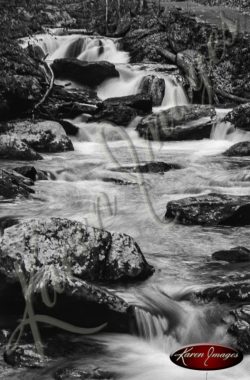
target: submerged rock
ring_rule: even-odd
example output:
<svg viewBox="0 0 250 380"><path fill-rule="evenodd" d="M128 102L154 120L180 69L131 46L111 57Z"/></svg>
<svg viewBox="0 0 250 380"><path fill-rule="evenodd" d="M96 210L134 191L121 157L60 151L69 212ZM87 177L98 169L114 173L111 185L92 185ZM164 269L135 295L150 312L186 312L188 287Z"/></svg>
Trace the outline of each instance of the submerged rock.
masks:
<svg viewBox="0 0 250 380"><path fill-rule="evenodd" d="M29 120L20 120L7 123L4 127L5 132L14 137L17 136L26 144L30 147L39 152L50 152L50 153L67 151L74 150L73 145L71 141L67 136L62 126L58 123L54 121L42 120L35 121Z"/></svg>
<svg viewBox="0 0 250 380"><path fill-rule="evenodd" d="M143 78L139 87L139 92L143 94L151 95L152 99L153 106L160 106L162 103L165 93L165 82L163 78L160 78L153 75L149 75L144 77Z"/></svg>
<svg viewBox="0 0 250 380"><path fill-rule="evenodd" d="M51 66L54 72L56 78L61 78L70 79L75 81L81 84L90 86L91 87L95 87L99 85L104 81L111 78L119 77L119 73L113 64L108 62L103 61L95 62L91 62L81 61L77 59L67 58L61 59L56 59Z"/></svg>
<svg viewBox="0 0 250 380"><path fill-rule="evenodd" d="M150 140L170 141L189 140L198 140L210 137L212 129L216 120L216 113L214 107L202 105L187 105L185 106L177 106L143 118L137 127L140 136Z"/></svg>
<svg viewBox="0 0 250 380"><path fill-rule="evenodd" d="M250 262L250 250L247 249L243 247L236 247L231 249L215 252L212 256L212 257L214 260L230 262L231 263Z"/></svg>
<svg viewBox="0 0 250 380"><path fill-rule="evenodd" d="M1 248L0 267L7 271L9 279L16 276L14 265L19 263L27 275L34 273L40 270L46 265L55 265L59 268L63 268L66 261L70 267L73 275L81 279L87 279L101 281L134 280L140 278L145 278L152 273L152 267L148 265L138 245L130 236L123 234L109 232L84 225L78 222L65 219L53 219L35 220L29 220L12 227L6 230L1 240Z"/></svg>
<svg viewBox="0 0 250 380"><path fill-rule="evenodd" d="M0 135L0 158L2 159L19 160L24 160L29 161L38 160L42 159L42 156L36 152L23 141L21 140L22 136L19 137L14 135L2 134L4 135Z"/></svg>
<svg viewBox="0 0 250 380"><path fill-rule="evenodd" d="M34 182L38 180L44 180L55 179L55 177L52 173L41 170L37 170L35 167L31 166L20 166L22 167L17 167L13 170L21 175L30 179Z"/></svg>
<svg viewBox="0 0 250 380"><path fill-rule="evenodd" d="M35 191L28 186L32 183L27 183L25 177L23 177L17 173L13 171L9 171L1 169L0 170L0 197L7 198L5 199L10 199L21 196L22 197L28 198L32 192L33 194L34 192Z"/></svg>
<svg viewBox="0 0 250 380"><path fill-rule="evenodd" d="M110 380L114 379L114 377L110 372L106 371L94 366L87 366L87 368L64 368L57 371L54 376L55 380L72 380L76 379L85 380Z"/></svg>
<svg viewBox="0 0 250 380"><path fill-rule="evenodd" d="M234 145L225 152L224 155L230 157L239 157L250 156L250 141L244 141L246 142L241 142Z"/></svg>
<svg viewBox="0 0 250 380"><path fill-rule="evenodd" d="M129 166L123 166L116 168L109 169L112 171L119 172L131 173L129 172L136 173L155 173L164 174L164 173L174 169L181 169L181 166L177 164L161 162L149 162L144 164Z"/></svg>
<svg viewBox="0 0 250 380"><path fill-rule="evenodd" d="M150 113L152 110L152 99L150 95L140 94L136 95L126 96L124 97L110 98L104 101L98 108L97 112L92 117L91 121L96 121L105 120L121 126L127 126L135 117L139 115L141 116Z"/></svg>
<svg viewBox="0 0 250 380"><path fill-rule="evenodd" d="M223 120L225 122L230 122L235 128L250 132L250 102L245 104L244 104L234 108L232 111L227 114Z"/></svg>
<svg viewBox="0 0 250 380"><path fill-rule="evenodd" d="M218 194L210 194L197 197L191 197L169 202L167 206L166 218L174 219L178 222L183 224L200 225L218 225L239 226L250 225L250 196L238 196Z"/></svg>

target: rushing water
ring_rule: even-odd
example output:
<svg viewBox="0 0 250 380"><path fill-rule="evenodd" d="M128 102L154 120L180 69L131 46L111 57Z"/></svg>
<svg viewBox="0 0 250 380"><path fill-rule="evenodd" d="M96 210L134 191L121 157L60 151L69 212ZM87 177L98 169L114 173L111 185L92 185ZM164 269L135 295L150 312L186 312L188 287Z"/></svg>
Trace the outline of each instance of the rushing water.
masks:
<svg viewBox="0 0 250 380"><path fill-rule="evenodd" d="M24 218L46 216L70 218L109 230L127 233L134 237L139 244L147 259L156 269L155 275L143 283L115 287L117 292L130 302L142 307L137 309L136 316L140 336L108 334L93 337L93 343L103 344L103 356L76 359L76 366L84 366L86 360L116 373L121 380L180 380L184 375L187 380L205 379L205 374L176 367L169 359L169 354L182 345L199 342L213 342L229 344L232 340L221 322L222 306L196 306L184 301L178 301L183 293L206 286L238 280L249 281L249 265L217 263L212 261L211 254L217 250L238 246L249 246L249 228L182 226L164 220L166 205L170 200L213 192L240 195L250 195L250 159L225 158L221 154L236 142L250 139L249 133L233 131L232 126L219 122L228 110L217 110L219 120L211 135L211 140L160 143L146 141L139 138L135 130L137 119L126 129L103 123L84 123L80 117L73 121L80 129L79 135L73 140L75 151L60 154L44 155L44 160L36 163L36 167L54 172L56 181L38 181L35 186L36 194L32 199L6 203L0 215L12 215ZM51 60L60 57L74 56L84 60L98 60L103 59L116 63L121 78L108 80L97 89L100 98L136 94L141 80L149 71L164 78L166 85L166 95L159 110L178 104L187 104L187 99L183 90L171 73L153 71L152 66L143 65L143 69L129 65L128 54L118 50L118 41L101 38L70 36L55 37L47 35L35 37ZM177 163L183 168L163 174L136 174L111 172L111 167L154 160ZM238 378L245 380L249 377L250 360L246 358L243 363L235 368L214 373L209 378L220 380ZM112 179L128 182L130 185L117 185ZM4 162L5 167L14 167L17 163ZM34 374L26 373L26 379L34 379ZM40 378L51 379L47 371Z"/></svg>

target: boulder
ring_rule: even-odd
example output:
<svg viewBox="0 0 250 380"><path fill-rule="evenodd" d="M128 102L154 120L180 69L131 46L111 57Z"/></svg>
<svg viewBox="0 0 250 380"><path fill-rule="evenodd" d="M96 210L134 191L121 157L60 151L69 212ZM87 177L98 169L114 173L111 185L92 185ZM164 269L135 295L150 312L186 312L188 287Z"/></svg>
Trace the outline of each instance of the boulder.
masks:
<svg viewBox="0 0 250 380"><path fill-rule="evenodd" d="M5 351L4 355L4 359L6 363L13 366L14 367L29 368L34 369L43 368L47 366L49 362L49 358L36 352L34 345L30 344L21 344L23 345L18 345L15 349L8 352Z"/></svg>
<svg viewBox="0 0 250 380"><path fill-rule="evenodd" d="M250 132L250 102L245 104L235 107L232 111L227 114L223 120L225 122L230 122L235 128Z"/></svg>
<svg viewBox="0 0 250 380"><path fill-rule="evenodd" d="M144 164L129 166L121 166L117 168L113 168L109 169L112 171L119 172L131 173L129 172L136 173L155 173L164 174L164 173L174 169L181 169L181 166L177 164L161 162L149 162Z"/></svg>
<svg viewBox="0 0 250 380"><path fill-rule="evenodd" d="M165 93L165 80L162 78L157 77L153 75L149 75L144 77L143 78L139 87L139 92L143 94L151 95L152 99L153 106L160 106L162 103Z"/></svg>
<svg viewBox="0 0 250 380"><path fill-rule="evenodd" d="M248 354L250 353L250 305L245 305L241 307L240 307L235 310L231 311L231 314L235 320L230 326L228 330L228 332L234 336L236 338L237 344L239 348L243 353Z"/></svg>
<svg viewBox="0 0 250 380"><path fill-rule="evenodd" d="M180 223L190 225L216 225L239 226L250 225L250 196L238 196L218 194L212 194L214 193L197 197L191 197L169 202L167 206L166 218L174 219Z"/></svg>
<svg viewBox="0 0 250 380"><path fill-rule="evenodd" d="M13 134L14 135L3 134L5 135L0 135L0 159L21 160L30 161L43 159L42 158L42 156L36 152L17 136Z"/></svg>
<svg viewBox="0 0 250 380"><path fill-rule="evenodd" d="M0 58L0 120L4 120L17 117L33 108L41 99L46 91L46 76L44 70L39 64L39 62L30 57L25 50L20 47L18 43L14 38L8 39L2 38L0 42L1 57Z"/></svg>
<svg viewBox="0 0 250 380"><path fill-rule="evenodd" d="M30 147L39 152L48 152L50 153L67 151L74 150L73 145L71 141L67 136L62 126L58 122L45 120L39 120L35 121L29 120L21 120L7 123L4 128L5 132L13 136L17 136L26 144Z"/></svg>
<svg viewBox="0 0 250 380"><path fill-rule="evenodd" d="M92 90L84 89L67 89L60 86L54 85L52 90L49 96L45 102L39 108L37 112L40 117L44 119L59 120L66 118L71 119L83 114L92 114L96 112L97 106L101 101L97 96L96 92Z"/></svg>
<svg viewBox="0 0 250 380"><path fill-rule="evenodd" d="M70 267L73 275L83 280L107 281L132 280L145 278L152 273L152 267L148 265L138 245L130 236L123 234L109 232L86 226L81 223L64 219L53 219L29 220L14 226L6 230L1 240L1 249L0 266L7 275L9 279L16 276L14 265L19 263L27 275L37 272L47 265L55 265L59 268L63 268L66 261Z"/></svg>
<svg viewBox="0 0 250 380"><path fill-rule="evenodd" d="M86 85L91 87L95 87L99 85L106 80L112 78L119 77L119 73L113 64L108 62L103 61L95 62L88 62L70 58L64 58L62 59L56 59L51 66L56 78L60 78L73 80L81 84Z"/></svg>
<svg viewBox="0 0 250 380"><path fill-rule="evenodd" d="M225 152L224 155L230 157L239 157L250 156L250 141L244 141L246 142L241 142L234 145Z"/></svg>
<svg viewBox="0 0 250 380"><path fill-rule="evenodd" d="M210 302L215 300L221 303L232 304L245 303L250 301L250 283L237 283L226 285L215 286L195 293L195 297L203 301Z"/></svg>
<svg viewBox="0 0 250 380"><path fill-rule="evenodd" d="M168 141L191 140L198 140L210 137L212 129L216 120L216 113L214 107L203 105L189 105L185 106L177 106L146 117L141 120L137 127L137 130L140 136L146 139L153 140Z"/></svg>
<svg viewBox="0 0 250 380"><path fill-rule="evenodd" d="M92 116L91 121L105 120L121 126L127 126L137 115L141 116L152 112L152 100L151 95L139 94L137 95L126 96L124 97L110 98L104 101L98 108L95 114Z"/></svg>
<svg viewBox="0 0 250 380"><path fill-rule="evenodd" d="M77 136L79 132L79 128L77 126L70 122L66 120L61 120L63 119L59 120L60 123L64 129L67 135L72 136Z"/></svg>
<svg viewBox="0 0 250 380"><path fill-rule="evenodd" d="M34 182L38 180L54 180L55 178L55 177L52 173L41 170L37 170L35 167L31 166L20 166L22 167L18 167L14 168L15 172L16 172L27 178L31 179Z"/></svg>
<svg viewBox="0 0 250 380"><path fill-rule="evenodd" d="M33 44L28 44L27 48L26 49L29 56L35 60L40 61L44 61L46 59L46 55L44 51L39 45Z"/></svg>
<svg viewBox="0 0 250 380"><path fill-rule="evenodd" d="M0 169L0 198L2 197L7 199L11 199L19 196L27 198L29 197L31 193L34 193L34 190L29 187L32 183L26 181L25 177L23 177L17 173L13 171L9 171L2 169Z"/></svg>
<svg viewBox="0 0 250 380"><path fill-rule="evenodd" d="M25 272L21 272L27 277L23 281L27 281L26 285L30 284L30 292L34 313L44 317L51 328L60 329L66 333L83 335L96 333L103 330L122 333L128 333L130 328L130 324L133 320L134 312L134 308L119 296L103 287L92 284L75 278L67 267L61 268L50 264L42 268L28 279ZM1 286L0 299L4 309L4 313L9 314L11 310L13 316L19 317L25 308L25 302L19 282L18 275L6 286ZM48 353L49 357L61 354L64 355L69 347L61 347L55 352ZM8 302L11 295L12 303ZM5 277L7 281L8 274Z"/></svg>
<svg viewBox="0 0 250 380"><path fill-rule="evenodd" d="M228 250L224 250L216 252L212 255L213 260L224 261L231 263L237 263L246 262L250 262L250 250L247 249L243 247L236 247Z"/></svg>
<svg viewBox="0 0 250 380"><path fill-rule="evenodd" d="M127 127L137 115L137 114L136 110L130 107L122 105L119 105L115 106L105 106L105 108L99 109L96 114L93 115L89 120L90 122L95 121L106 121L116 125L121 126Z"/></svg>

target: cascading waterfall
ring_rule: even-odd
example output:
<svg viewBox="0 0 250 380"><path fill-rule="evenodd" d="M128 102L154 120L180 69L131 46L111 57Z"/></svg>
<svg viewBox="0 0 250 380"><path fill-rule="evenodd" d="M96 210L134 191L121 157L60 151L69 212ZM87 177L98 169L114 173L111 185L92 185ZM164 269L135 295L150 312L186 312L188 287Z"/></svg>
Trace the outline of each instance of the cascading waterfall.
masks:
<svg viewBox="0 0 250 380"><path fill-rule="evenodd" d="M118 374L118 380L150 380L154 379L161 380L169 379L174 380L180 380L184 375L187 380L195 380L206 379L206 374L201 372L184 369L173 364L170 359L170 355L181 347L190 344L209 342L214 343L220 342L221 344L230 345L232 338L229 338L226 332L226 328L221 322L222 308L216 310L212 307L205 306L201 308L178 302L168 296L160 289L149 289L142 297L140 304L135 310L135 315L139 337L126 335L106 334L92 339L97 339L99 343L103 343L108 354L103 365L110 371ZM247 368L250 363L250 358L245 358L244 362L232 369L214 372L212 378L216 380L226 380L235 376L240 376L240 380L248 380L248 374Z"/></svg>
<svg viewBox="0 0 250 380"><path fill-rule="evenodd" d="M242 131L244 130L235 129L233 125L229 122L224 122L223 119L228 112L230 112L230 109L218 109L216 110L217 114L217 121L211 133L211 139L214 140L226 140L232 143L236 143L244 141L249 141L250 139L250 132Z"/></svg>
<svg viewBox="0 0 250 380"><path fill-rule="evenodd" d="M87 36L76 35L64 36L42 35L38 35L31 38L26 38L22 40L22 44L24 47L31 43L39 45L43 50L47 56L47 60L50 61L61 58L76 58L83 61L106 61L118 64L125 64L129 62L129 54L118 49L118 41L112 39L106 38Z"/></svg>

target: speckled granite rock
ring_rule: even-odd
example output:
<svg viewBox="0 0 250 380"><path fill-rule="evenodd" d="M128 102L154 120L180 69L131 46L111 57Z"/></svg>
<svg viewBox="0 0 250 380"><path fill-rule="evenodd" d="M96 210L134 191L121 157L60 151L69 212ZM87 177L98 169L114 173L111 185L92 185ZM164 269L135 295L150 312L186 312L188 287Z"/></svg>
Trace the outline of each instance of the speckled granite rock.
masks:
<svg viewBox="0 0 250 380"><path fill-rule="evenodd" d="M166 218L174 219L181 224L196 225L218 225L239 226L250 225L250 196L239 196L219 194L209 194L203 196L184 198L179 200L168 202L167 207Z"/></svg>
<svg viewBox="0 0 250 380"><path fill-rule="evenodd" d="M61 152L71 150L73 150L73 145L71 141L66 134L63 128L58 122L46 120L40 120L36 121L28 120L22 120L18 121L10 122L2 126L3 133L8 134L13 137L19 138L26 144L33 149L39 152Z"/></svg>
<svg viewBox="0 0 250 380"><path fill-rule="evenodd" d="M129 236L124 234L112 233L84 225L78 222L65 219L53 219L35 220L29 220L5 230L5 232L1 240L0 257L0 266L10 279L16 277L14 265L19 264L21 265L25 274L29 277L31 273L35 273L44 267L44 265L56 265L57 268L63 268L66 262L69 266L73 275L81 279L102 280L132 280L138 278L144 278L152 273L152 269L147 263L137 243Z"/></svg>

